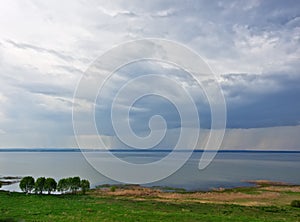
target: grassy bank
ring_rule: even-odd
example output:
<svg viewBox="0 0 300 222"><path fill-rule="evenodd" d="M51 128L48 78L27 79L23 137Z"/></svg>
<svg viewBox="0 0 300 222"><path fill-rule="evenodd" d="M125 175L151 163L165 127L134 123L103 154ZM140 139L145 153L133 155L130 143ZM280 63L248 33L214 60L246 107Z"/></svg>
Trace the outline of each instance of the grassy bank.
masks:
<svg viewBox="0 0 300 222"><path fill-rule="evenodd" d="M224 204L193 202L173 201L165 201L158 198L152 198L151 195L139 197L135 195L134 198L130 195L111 195L110 192L95 190L86 195L27 195L20 193L12 193L0 191L0 221L6 221L12 219L16 221L20 220L31 221L160 221L257 221L300 221L300 208L294 208L289 205L249 206L244 206L233 204ZM297 193L296 197L299 197Z"/></svg>

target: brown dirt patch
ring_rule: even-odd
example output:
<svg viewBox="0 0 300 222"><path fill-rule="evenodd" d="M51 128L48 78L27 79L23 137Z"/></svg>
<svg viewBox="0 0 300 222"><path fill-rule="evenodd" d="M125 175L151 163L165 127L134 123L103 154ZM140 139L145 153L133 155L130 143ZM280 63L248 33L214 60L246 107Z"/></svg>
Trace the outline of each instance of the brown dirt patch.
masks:
<svg viewBox="0 0 300 222"><path fill-rule="evenodd" d="M263 190L278 192L300 192L300 186L288 186L284 187L280 186L271 186L267 187L262 187L258 189Z"/></svg>
<svg viewBox="0 0 300 222"><path fill-rule="evenodd" d="M94 195L124 197L136 200L142 201L148 199L165 202L189 202L206 203L235 204L247 206L272 205L289 205L292 200L300 195L296 193L300 191L300 186L280 185L272 185L268 186L264 185L265 186L257 186L254 193L244 193L234 189L226 190L203 192L182 193L170 192L164 192L158 189L144 187L138 186L117 187L113 193L109 188L105 188L97 189L90 193ZM284 193L285 191L296 192L294 197L294 193L293 195Z"/></svg>

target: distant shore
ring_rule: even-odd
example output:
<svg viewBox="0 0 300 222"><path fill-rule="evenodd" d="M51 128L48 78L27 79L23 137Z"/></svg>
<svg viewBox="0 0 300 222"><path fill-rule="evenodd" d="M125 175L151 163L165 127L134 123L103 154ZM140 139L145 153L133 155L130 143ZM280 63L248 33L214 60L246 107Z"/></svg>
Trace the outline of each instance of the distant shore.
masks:
<svg viewBox="0 0 300 222"><path fill-rule="evenodd" d="M167 193L185 193L206 192L221 191L239 189L248 189L274 186L275 187L300 187L300 185L285 182L281 181L259 180L244 180L240 182L248 183L250 185L248 186L234 186L230 188L225 188L221 187L213 188L206 190L197 190L187 191L186 189L182 188L167 186L155 186L149 187L136 184L107 184L95 185L97 186L91 190L98 190L107 191L108 189L107 188L115 187L116 189L124 191L132 190L133 191L128 193L134 193L134 191L142 189L143 190L148 192L153 193L152 191L157 191ZM21 176L0 176L0 181L2 185L3 186L7 186L12 184L19 183L22 178Z"/></svg>
<svg viewBox="0 0 300 222"><path fill-rule="evenodd" d="M90 149L68 148L0 148L0 152L108 152L106 151L113 152L171 152L174 150L172 149L140 149L142 150L136 149L97 149L99 148L91 149ZM244 150L240 149L235 150L231 149L217 150L212 150L194 149L193 152L211 152L228 153L226 152L233 153L239 152L252 153L256 153L254 152L263 153L300 153L300 150L256 150L246 149ZM189 152L192 150L188 149L179 149L175 151L178 152Z"/></svg>
<svg viewBox="0 0 300 222"><path fill-rule="evenodd" d="M22 178L23 177L15 176L3 176L1 177L0 175L0 181L3 187L4 186L9 185L20 182L20 181Z"/></svg>

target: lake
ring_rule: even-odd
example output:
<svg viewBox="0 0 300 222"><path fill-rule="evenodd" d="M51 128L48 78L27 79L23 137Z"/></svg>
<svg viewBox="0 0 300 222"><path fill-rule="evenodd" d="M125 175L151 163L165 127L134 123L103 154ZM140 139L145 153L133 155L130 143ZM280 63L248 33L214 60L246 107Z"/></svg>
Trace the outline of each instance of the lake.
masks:
<svg viewBox="0 0 300 222"><path fill-rule="evenodd" d="M232 187L249 185L245 180L269 180L300 184L300 152L261 152L253 151L249 152L241 151L223 151L218 153L216 157L208 167L203 170L198 170L198 165L202 152L194 152L188 162L182 168L172 175L160 181L145 185L148 186L168 186L180 188L184 188L188 190L206 190L221 187L227 188ZM93 187L97 185L118 183L105 177L99 173L92 167L88 163L81 152L74 151L62 152L52 151L34 152L30 151L22 152L19 150L14 152L0 151L0 176L22 176L31 175L36 178L41 176L52 177L58 180L63 177L78 176L88 179ZM151 162L167 154L167 151L163 152L123 152L115 152L115 155L122 159L134 162L140 162L140 158L145 162ZM1 188L2 190L19 191L18 184L12 184ZM110 161L108 158L104 161Z"/></svg>

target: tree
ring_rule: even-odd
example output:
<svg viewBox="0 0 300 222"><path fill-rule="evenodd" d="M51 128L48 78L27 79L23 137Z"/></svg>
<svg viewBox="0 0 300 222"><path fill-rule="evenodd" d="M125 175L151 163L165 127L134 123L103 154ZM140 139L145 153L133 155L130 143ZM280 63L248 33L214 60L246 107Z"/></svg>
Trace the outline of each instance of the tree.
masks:
<svg viewBox="0 0 300 222"><path fill-rule="evenodd" d="M19 185L20 189L27 194L28 193L30 193L33 189L35 184L34 179L34 178L30 176L25 176L27 177L22 178Z"/></svg>
<svg viewBox="0 0 300 222"><path fill-rule="evenodd" d="M51 192L55 191L57 186L57 185L56 181L52 178L47 178L45 181L44 189L49 192L47 193L50 194L51 194Z"/></svg>
<svg viewBox="0 0 300 222"><path fill-rule="evenodd" d="M57 188L58 191L63 193L68 191L70 188L69 182L67 178L64 178L60 179L58 183Z"/></svg>
<svg viewBox="0 0 300 222"><path fill-rule="evenodd" d="M35 192L41 194L42 194L42 193L45 189L45 181L46 181L45 177L41 177L37 179L35 183Z"/></svg>
<svg viewBox="0 0 300 222"><path fill-rule="evenodd" d="M68 191L71 191L72 181L73 178L71 177L67 178L66 179L66 186Z"/></svg>
<svg viewBox="0 0 300 222"><path fill-rule="evenodd" d="M2 186L2 182L0 180L0 189Z"/></svg>
<svg viewBox="0 0 300 222"><path fill-rule="evenodd" d="M87 180L83 179L83 181L82 179L80 185L82 193L83 194L85 194L87 190L88 191L90 188L90 182Z"/></svg>
<svg viewBox="0 0 300 222"><path fill-rule="evenodd" d="M80 188L81 182L80 177L76 176L77 177L73 177L71 180L71 187L72 193L76 193L76 191Z"/></svg>

